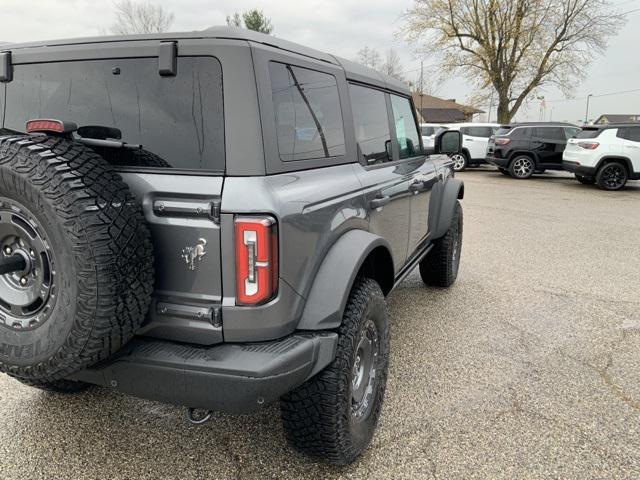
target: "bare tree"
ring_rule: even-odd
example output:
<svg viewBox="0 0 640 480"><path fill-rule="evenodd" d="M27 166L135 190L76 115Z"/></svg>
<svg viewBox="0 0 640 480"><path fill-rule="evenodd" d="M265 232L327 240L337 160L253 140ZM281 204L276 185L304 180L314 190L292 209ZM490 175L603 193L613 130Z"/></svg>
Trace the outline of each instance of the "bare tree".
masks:
<svg viewBox="0 0 640 480"><path fill-rule="evenodd" d="M393 49L389 49L386 54L384 62L380 65L379 71L385 74L393 77L399 80L404 81L403 69L401 63L400 57L397 52Z"/></svg>
<svg viewBox="0 0 640 480"><path fill-rule="evenodd" d="M231 16L226 16L226 21L229 26L244 28L262 33L269 34L273 33L273 26L270 19L264 15L262 11L257 9L253 9L242 13L236 12Z"/></svg>
<svg viewBox="0 0 640 480"><path fill-rule="evenodd" d="M609 0L415 0L414 6L405 14L405 25L402 32L407 40L429 46L432 51L440 52L442 64L448 72L464 71L481 91L494 90L497 94L498 122L509 122L530 94L544 85L556 85L568 94L583 75L593 56L604 52L608 38L616 33L624 21L624 16L615 12Z"/></svg>
<svg viewBox="0 0 640 480"><path fill-rule="evenodd" d="M122 0L115 3L116 15L116 21L110 28L110 32L114 34L124 35L129 34L140 34L159 33L166 32L170 27L174 20L174 14L165 10L162 6L153 4L149 2L141 2L137 3L131 0Z"/></svg>
<svg viewBox="0 0 640 480"><path fill-rule="evenodd" d="M361 64L365 66L376 70L379 68L381 60L380 59L380 55L378 51L372 48L366 46L357 52L357 56L356 61Z"/></svg>

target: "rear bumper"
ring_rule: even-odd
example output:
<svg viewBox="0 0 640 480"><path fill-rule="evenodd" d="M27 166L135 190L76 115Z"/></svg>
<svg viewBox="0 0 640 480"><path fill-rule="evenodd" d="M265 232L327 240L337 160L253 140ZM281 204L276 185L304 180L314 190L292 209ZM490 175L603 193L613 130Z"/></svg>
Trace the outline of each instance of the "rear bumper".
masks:
<svg viewBox="0 0 640 480"><path fill-rule="evenodd" d="M251 412L276 400L320 371L334 359L338 337L336 333L316 333L312 334L295 334L280 340L262 343L224 344L208 347L195 346L145 338L136 338L110 359L74 375L72 379L113 388L134 396L191 407L237 413Z"/></svg>
<svg viewBox="0 0 640 480"><path fill-rule="evenodd" d="M508 159L493 157L495 156L487 156L486 158L486 162L495 166L499 168L508 168L509 161Z"/></svg>
<svg viewBox="0 0 640 480"><path fill-rule="evenodd" d="M596 167L591 167L580 165L579 163L565 160L563 160L562 165L564 170L574 173L574 174L586 177L594 177L596 174Z"/></svg>

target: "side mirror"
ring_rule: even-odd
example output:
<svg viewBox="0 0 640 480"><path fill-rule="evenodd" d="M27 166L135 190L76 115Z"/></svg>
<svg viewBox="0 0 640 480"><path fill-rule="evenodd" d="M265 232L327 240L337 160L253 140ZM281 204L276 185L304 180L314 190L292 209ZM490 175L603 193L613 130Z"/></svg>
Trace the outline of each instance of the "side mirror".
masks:
<svg viewBox="0 0 640 480"><path fill-rule="evenodd" d="M451 155L460 153L462 149L462 135L460 131L454 130L444 130L436 134L434 141L434 149L436 154L446 154Z"/></svg>

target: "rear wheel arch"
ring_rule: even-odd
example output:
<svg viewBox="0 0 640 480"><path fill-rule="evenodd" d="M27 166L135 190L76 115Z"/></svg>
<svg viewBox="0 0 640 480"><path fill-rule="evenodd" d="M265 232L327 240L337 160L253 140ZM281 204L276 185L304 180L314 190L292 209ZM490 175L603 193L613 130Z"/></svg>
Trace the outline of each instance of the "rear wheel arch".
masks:
<svg viewBox="0 0 640 480"><path fill-rule="evenodd" d="M507 168L508 168L513 160L519 156L526 156L530 158L534 161L534 162L537 169L539 161L536 154L530 151L515 151L510 154L509 159L509 163Z"/></svg>
<svg viewBox="0 0 640 480"><path fill-rule="evenodd" d="M599 171L602 166L614 162L619 162L623 164L627 171L627 175L630 177L634 173L630 159L628 157L620 156L606 156L598 161L596 168L596 172Z"/></svg>
<svg viewBox="0 0 640 480"><path fill-rule="evenodd" d="M363 230L350 230L337 239L324 258L316 274L310 290L306 298L305 306L297 329L304 330L320 330L337 328L341 324L344 311L351 289L360 274L376 281L385 295L391 291L394 281L394 265L389 244L383 238Z"/></svg>

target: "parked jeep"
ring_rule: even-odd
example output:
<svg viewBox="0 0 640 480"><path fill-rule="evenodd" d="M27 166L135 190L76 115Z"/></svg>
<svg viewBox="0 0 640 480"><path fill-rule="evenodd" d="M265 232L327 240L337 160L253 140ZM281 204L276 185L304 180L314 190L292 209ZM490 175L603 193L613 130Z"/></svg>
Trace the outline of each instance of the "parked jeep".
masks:
<svg viewBox="0 0 640 480"><path fill-rule="evenodd" d="M535 173L542 173L546 170L563 170L562 158L568 139L574 137L581 130L574 125L563 123L533 122L500 126L495 135L490 138L487 149L486 158L487 162L496 166L500 172L516 179L528 179Z"/></svg>
<svg viewBox="0 0 640 480"><path fill-rule="evenodd" d="M76 392L93 383L133 395L186 406L190 420L199 424L211 417L207 411L249 412L279 399L287 438L298 450L336 464L351 463L369 444L381 411L389 358L389 321L385 297L417 266L426 285L449 287L457 277L461 251L463 183L453 177L450 155L460 152L460 132L440 132L432 150L423 150L409 90L403 83L345 60L273 37L238 29L216 28L201 32L56 41L7 46L0 54L0 105L2 133L0 150L0 370L26 384L57 392Z"/></svg>

